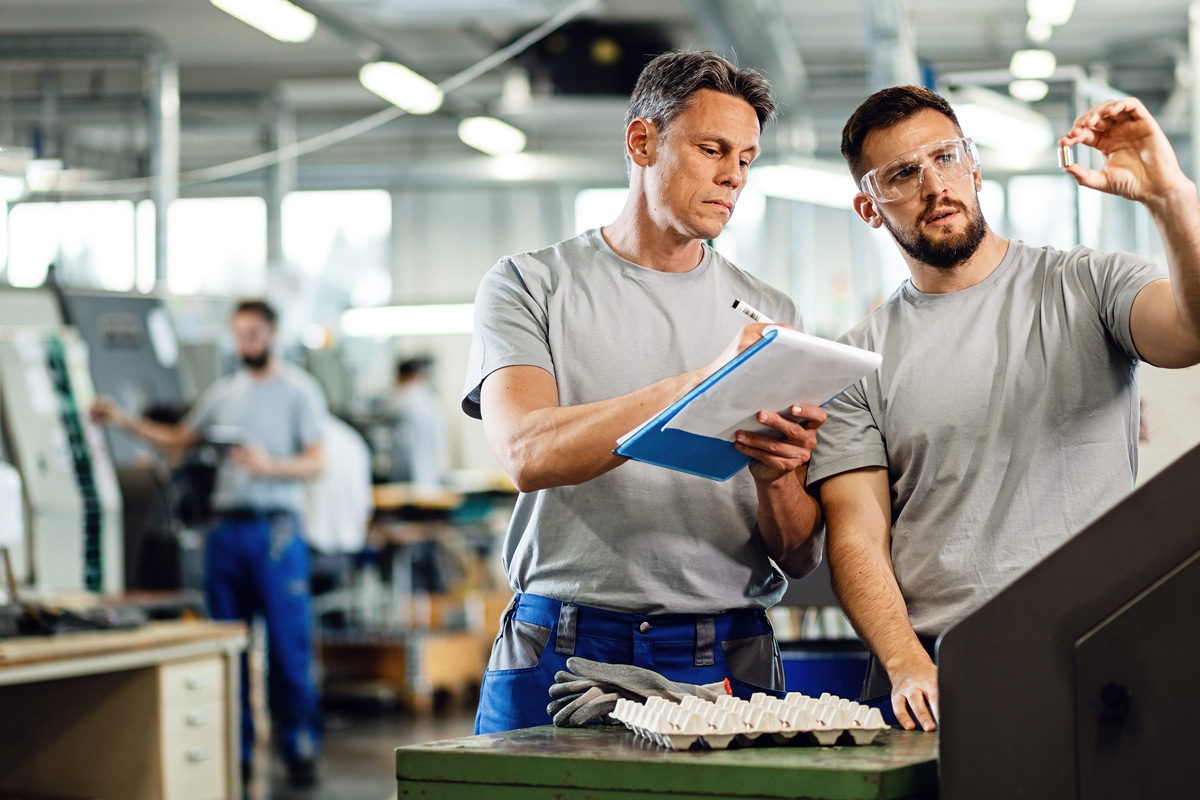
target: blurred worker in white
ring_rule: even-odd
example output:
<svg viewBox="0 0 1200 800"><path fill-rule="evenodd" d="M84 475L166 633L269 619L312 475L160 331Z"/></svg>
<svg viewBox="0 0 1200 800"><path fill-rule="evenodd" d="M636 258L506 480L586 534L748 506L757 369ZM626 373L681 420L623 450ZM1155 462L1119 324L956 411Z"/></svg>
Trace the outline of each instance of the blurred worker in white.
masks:
<svg viewBox="0 0 1200 800"><path fill-rule="evenodd" d="M478 292L474 335L462 406L469 415L482 418L491 449L521 492L503 547L504 566L516 596L505 615L483 682L476 731L488 732L547 723L547 691L569 656L644 667L681 682L704 684L728 678L738 695L783 689L782 664L765 610L780 600L788 574L801 578L819 562L822 539L818 505L804 490L804 473L824 410L793 405L788 416L765 410L758 417L776 436L737 431L735 446L753 461L727 482L715 482L615 456L617 440L701 383L730 358L762 337L763 324L744 325L731 304L738 298L784 324L802 326L797 305L786 295L734 266L706 244L727 225L760 148L761 129L776 109L767 80L712 53L678 52L658 56L643 69L628 105L624 143L631 184L626 205L615 222L545 249L504 258L486 275Z"/></svg>
<svg viewBox="0 0 1200 800"><path fill-rule="evenodd" d="M433 386L431 378L432 360L426 356L406 359L398 364L396 374L396 391L392 406L396 419L395 431L398 463L397 468L400 480L408 482L423 490L437 490L442 488L449 461L447 428L441 400Z"/></svg>
<svg viewBox="0 0 1200 800"><path fill-rule="evenodd" d="M321 554L335 557L344 554L355 554L361 552L365 544L368 523L373 509L370 451L361 434L342 420L331 414L325 417L322 439L325 452L325 467L309 487L307 538L310 545Z"/></svg>
<svg viewBox="0 0 1200 800"><path fill-rule="evenodd" d="M305 502L305 482L319 474L324 466L322 431L326 411L324 397L315 379L272 353L278 315L272 307L258 299L240 302L230 320L237 351L244 368L209 387L180 424L164 424L128 415L108 398L99 398L91 412L97 421L115 424L157 446L183 449L211 440L230 447L218 468L212 503L219 521L206 541L206 595L212 618L251 621L260 614L266 621L268 641L270 705L290 779L296 786L314 783L320 740L320 712L312 672L312 625L309 554L302 533L301 515ZM249 776L254 735L247 680L242 680L242 776Z"/></svg>
<svg viewBox="0 0 1200 800"><path fill-rule="evenodd" d="M1156 266L1127 253L1103 253L1079 246L1068 252L1002 239L989 228L980 211L981 171L975 150L945 99L919 86L886 89L865 100L843 128L842 152L860 189L854 209L871 228L885 227L900 248L912 275L890 299L842 338L848 343L883 353L883 367L833 400L808 476L819 490L828 526L830 568L842 606L874 654L863 698L883 697L906 728L934 729L938 713L937 669L931 657L935 639L1131 491L1136 476L1138 423L1136 367L1140 360L1172 369L1200 363L1200 205L1195 184L1185 176L1163 131L1137 99L1108 101L1082 114L1058 144L1093 147L1104 157L1101 169L1066 168L1079 185L1143 203L1156 223L1167 254L1170 279Z"/></svg>

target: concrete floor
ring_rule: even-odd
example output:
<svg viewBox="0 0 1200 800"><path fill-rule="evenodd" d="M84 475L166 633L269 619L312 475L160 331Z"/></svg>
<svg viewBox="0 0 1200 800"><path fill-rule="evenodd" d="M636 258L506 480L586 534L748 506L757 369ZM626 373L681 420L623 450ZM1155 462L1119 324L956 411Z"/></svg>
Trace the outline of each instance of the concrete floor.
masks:
<svg viewBox="0 0 1200 800"><path fill-rule="evenodd" d="M257 770L246 800L394 800L396 794L394 750L399 746L466 736L472 733L475 707L462 707L436 712L430 716L415 716L404 710L360 706L325 710L325 738L318 785L310 789L300 790L288 787L284 766L263 747L256 749L256 764L270 763L270 770Z"/></svg>

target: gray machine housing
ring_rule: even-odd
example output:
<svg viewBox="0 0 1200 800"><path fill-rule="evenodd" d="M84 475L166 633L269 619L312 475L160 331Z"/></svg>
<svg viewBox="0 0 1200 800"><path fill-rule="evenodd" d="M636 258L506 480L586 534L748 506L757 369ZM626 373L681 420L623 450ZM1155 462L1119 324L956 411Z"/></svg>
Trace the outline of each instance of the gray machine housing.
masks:
<svg viewBox="0 0 1200 800"><path fill-rule="evenodd" d="M1200 658L1200 520L1188 501L1200 484L1200 447L1190 451L1019 578L1016 582L943 635L938 650L940 701L940 783L942 800L986 800L990 798L1078 798L1082 800L1196 797L1198 789L1191 768L1200 744L1200 695L1192 684Z"/></svg>

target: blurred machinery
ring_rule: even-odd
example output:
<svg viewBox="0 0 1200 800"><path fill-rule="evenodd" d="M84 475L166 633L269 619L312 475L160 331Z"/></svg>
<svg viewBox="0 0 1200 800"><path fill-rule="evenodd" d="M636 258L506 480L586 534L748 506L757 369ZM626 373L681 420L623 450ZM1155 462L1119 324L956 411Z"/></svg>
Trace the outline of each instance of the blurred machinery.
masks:
<svg viewBox="0 0 1200 800"><path fill-rule="evenodd" d="M0 399L8 450L23 479L27 518L26 533L21 542L11 548L16 581L45 594L84 591L114 593L124 588L122 513L122 499L104 437L86 414L94 396L85 345L74 331L60 326L0 327Z"/></svg>
<svg viewBox="0 0 1200 800"><path fill-rule="evenodd" d="M201 387L187 386L185 365L209 366L203 349L185 351L178 342L172 321L160 297L62 287L57 292L64 316L87 344L97 393L111 397L125 410L169 422L177 421ZM123 524L125 577L129 588L147 589L198 588L201 579L202 539L189 525L203 523L203 502L194 513L180 513L179 504L197 506L190 483L211 480L211 465L189 457L177 470L169 470L154 450L117 428L105 430L125 505Z"/></svg>

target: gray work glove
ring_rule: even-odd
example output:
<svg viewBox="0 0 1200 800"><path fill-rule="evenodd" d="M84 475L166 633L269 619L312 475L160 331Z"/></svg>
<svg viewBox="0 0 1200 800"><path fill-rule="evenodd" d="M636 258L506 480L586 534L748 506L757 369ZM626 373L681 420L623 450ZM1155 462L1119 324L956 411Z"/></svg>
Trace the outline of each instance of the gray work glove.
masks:
<svg viewBox="0 0 1200 800"><path fill-rule="evenodd" d="M619 724L608 716L615 708L619 699L625 696L616 692L608 691L599 686L591 686L585 692L562 697L551 702L547 707L547 711L553 719L554 724L559 727L583 727L594 723L605 724Z"/></svg>
<svg viewBox="0 0 1200 800"><path fill-rule="evenodd" d="M617 665L593 661L579 657L572 657L567 660L568 672L559 671L555 678L557 684L562 676L567 676L566 684L580 679L593 681L597 684L611 686L645 700L653 696L664 697L677 703L686 695L693 695L710 702L721 696L731 694L727 681L701 685L671 681L660 674L647 669L631 665Z"/></svg>
<svg viewBox="0 0 1200 800"><path fill-rule="evenodd" d="M643 702L651 697L662 697L678 704L685 695L694 695L709 701L730 693L725 682L702 685L674 682L651 670L629 665L613 665L572 656L567 662L568 670L556 672L555 682L548 690L553 699L546 709L556 725L562 727L578 727L599 721L608 722L607 715L615 708L617 700L623 698L639 702Z"/></svg>

